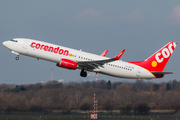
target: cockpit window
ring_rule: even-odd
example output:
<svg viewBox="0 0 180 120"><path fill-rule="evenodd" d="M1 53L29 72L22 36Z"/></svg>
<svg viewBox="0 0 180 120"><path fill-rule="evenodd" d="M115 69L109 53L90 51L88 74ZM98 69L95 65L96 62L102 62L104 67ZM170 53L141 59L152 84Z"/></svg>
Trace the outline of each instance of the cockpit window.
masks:
<svg viewBox="0 0 180 120"><path fill-rule="evenodd" d="M15 42L19 42L16 40L11 39L11 41Z"/></svg>

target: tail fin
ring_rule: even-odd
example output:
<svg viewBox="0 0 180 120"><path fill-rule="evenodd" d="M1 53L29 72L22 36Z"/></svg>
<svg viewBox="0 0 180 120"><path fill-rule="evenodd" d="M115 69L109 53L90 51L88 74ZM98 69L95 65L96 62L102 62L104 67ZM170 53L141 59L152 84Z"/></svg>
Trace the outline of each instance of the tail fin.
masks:
<svg viewBox="0 0 180 120"><path fill-rule="evenodd" d="M168 44L163 47L151 56L145 60L144 61L136 62L129 62L137 65L138 65L152 72L153 71L162 72L166 65L174 50L177 44L178 43L173 42L169 42Z"/></svg>

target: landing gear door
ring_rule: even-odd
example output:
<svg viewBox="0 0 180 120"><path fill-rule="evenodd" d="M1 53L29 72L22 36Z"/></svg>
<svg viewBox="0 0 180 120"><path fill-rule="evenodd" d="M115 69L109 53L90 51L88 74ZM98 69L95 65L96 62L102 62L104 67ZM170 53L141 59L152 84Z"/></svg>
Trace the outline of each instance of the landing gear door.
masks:
<svg viewBox="0 0 180 120"><path fill-rule="evenodd" d="M28 44L28 40L24 40L23 44L23 48L26 49L27 49Z"/></svg>

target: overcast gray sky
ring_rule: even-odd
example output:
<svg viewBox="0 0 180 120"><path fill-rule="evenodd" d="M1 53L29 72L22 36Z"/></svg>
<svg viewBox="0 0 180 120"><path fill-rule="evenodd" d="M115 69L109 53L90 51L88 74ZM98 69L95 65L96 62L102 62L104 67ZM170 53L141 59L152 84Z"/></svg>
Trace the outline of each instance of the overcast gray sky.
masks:
<svg viewBox="0 0 180 120"><path fill-rule="evenodd" d="M180 11L180 0L28 0L0 0L0 42L1 42L15 38L28 38L35 39L77 49L81 49L84 51L100 55L104 50L108 49L109 51L106 57L113 57L123 49L127 49L122 57L122 61L139 61L147 58L170 41L177 42L178 44L166 67L165 67L164 71L172 71L177 74L171 75L167 75L163 78L150 80L153 82L163 82L175 79L180 80ZM93 74L86 78L80 78L80 70L74 71L56 67L55 63L53 63L41 60L37 61L36 59L21 55L19 61L15 60L16 55L13 54L1 44L0 49L1 60L0 65L0 84L4 83L9 84L13 83L18 84L24 84L35 83L43 81L46 82L51 79L51 68L54 72L54 80L62 80L65 82L74 81L78 82L95 80L97 78ZM99 74L99 79L115 81L126 81L126 79L117 78ZM130 80L133 82L137 80Z"/></svg>

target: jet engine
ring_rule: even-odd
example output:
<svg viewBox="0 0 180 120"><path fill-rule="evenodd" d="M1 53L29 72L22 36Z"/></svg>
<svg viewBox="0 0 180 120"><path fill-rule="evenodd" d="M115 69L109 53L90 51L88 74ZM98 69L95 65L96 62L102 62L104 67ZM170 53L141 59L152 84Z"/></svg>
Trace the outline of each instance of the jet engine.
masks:
<svg viewBox="0 0 180 120"><path fill-rule="evenodd" d="M66 68L67 69L76 70L77 66L77 62L67 59L62 58L59 63L56 64L56 66Z"/></svg>

